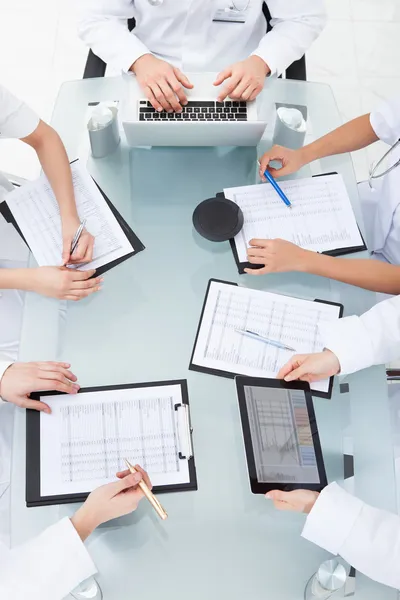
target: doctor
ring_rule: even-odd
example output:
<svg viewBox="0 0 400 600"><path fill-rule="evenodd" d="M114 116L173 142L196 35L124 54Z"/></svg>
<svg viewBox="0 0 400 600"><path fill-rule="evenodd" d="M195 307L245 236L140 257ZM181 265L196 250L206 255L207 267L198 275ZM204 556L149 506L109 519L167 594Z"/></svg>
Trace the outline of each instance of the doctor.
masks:
<svg viewBox="0 0 400 600"><path fill-rule="evenodd" d="M305 250L287 241L277 239L273 240L251 240L248 255L249 262L266 265L260 270L254 269L246 269L247 273L260 275L264 273L290 271L304 271L327 277L375 291L400 295L400 114L400 97L382 103L376 111L353 120L314 142L296 151L275 146L261 158L260 175L267 169L275 176L283 176L296 171L310 162L331 155L354 151L368 146L380 139L390 146L388 150L379 162L371 168L369 180L359 184L359 191L366 228L366 241L369 249L378 260L340 259ZM274 169L268 165L271 160L278 160L282 162L282 169Z"/></svg>
<svg viewBox="0 0 400 600"><path fill-rule="evenodd" d="M7 548L10 541L0 534L0 597L9 600L20 600L27 597L33 600L61 600L83 581L96 573L96 568L83 543L90 534L101 524L115 518L128 514L136 509L143 495L142 491L137 487L142 477L151 489L151 483L146 472L136 464L137 474L131 474L127 471L117 473L118 481L103 486L93 491L71 519L63 519L26 544L11 551ZM0 423L6 410L14 404L18 406L41 411L50 412L49 406L41 402L30 400L29 395L32 391L55 390L67 393L76 393L79 388L76 377L69 369L70 365L65 363L47 362L10 364L3 361L0 365ZM4 475L4 451L8 451L1 436L0 430L0 475ZM4 482L0 480L0 496L4 491Z"/></svg>
<svg viewBox="0 0 400 600"><path fill-rule="evenodd" d="M339 554L357 569L378 582L400 589L400 517L396 515L369 506L345 491L335 483L331 483L320 494L306 490L296 490L292 492L271 491L267 495L278 509L303 511L308 514L302 536L334 554ZM360 317L353 316L342 319L337 323L320 325L320 331L326 350L317 354L295 356L282 368L277 377L288 381L299 380L311 382L339 373L349 374L367 367L388 362L400 357L400 297L395 297L380 303Z"/></svg>
<svg viewBox="0 0 400 600"><path fill-rule="evenodd" d="M266 22L262 9L264 0L84 0L78 28L81 39L109 65L120 70L134 72L144 92L156 110L181 111L180 106L187 101L184 88L189 89L193 87L185 73L209 71L220 71L214 83L216 87L229 79L218 95L220 102L228 96L234 99L252 100L261 92L266 76L273 74L279 75L293 62L301 57L321 32L325 23L324 0L271 0L267 2L272 19L273 30L266 35ZM137 22L134 31L130 34L126 21L133 16Z"/></svg>

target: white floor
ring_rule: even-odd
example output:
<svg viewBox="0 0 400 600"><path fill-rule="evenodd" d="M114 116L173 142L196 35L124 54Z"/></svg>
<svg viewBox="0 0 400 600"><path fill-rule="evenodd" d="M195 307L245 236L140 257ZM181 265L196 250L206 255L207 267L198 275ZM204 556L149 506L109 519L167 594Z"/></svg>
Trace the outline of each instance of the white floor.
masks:
<svg viewBox="0 0 400 600"><path fill-rule="evenodd" d="M400 30L400 0L326 0L329 13L329 22L326 29L308 53L308 80L328 83L332 86L344 121L374 109L381 99L400 92L400 72L398 67ZM49 120L59 87L63 81L82 78L87 51L76 35L75 0L1 0L0 17L0 81L35 108L44 120ZM38 165L32 152L19 143L2 140L0 144L0 169L27 177L34 177L38 172ZM354 160L358 179L365 178L369 164L380 150L376 148L355 153Z"/></svg>

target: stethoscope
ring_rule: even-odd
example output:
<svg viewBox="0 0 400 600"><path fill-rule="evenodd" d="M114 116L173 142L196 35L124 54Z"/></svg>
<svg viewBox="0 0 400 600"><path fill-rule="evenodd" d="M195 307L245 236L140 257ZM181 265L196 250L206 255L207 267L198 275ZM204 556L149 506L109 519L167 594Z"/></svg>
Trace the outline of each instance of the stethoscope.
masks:
<svg viewBox="0 0 400 600"><path fill-rule="evenodd" d="M234 0L230 0L230 2L231 6L229 8L238 12L243 12L247 10L249 6L251 0L247 0L247 2L245 6L239 8ZM148 3L152 6L159 6L163 5L164 1L165 0L148 0Z"/></svg>
<svg viewBox="0 0 400 600"><path fill-rule="evenodd" d="M388 174L400 165L400 159L396 161L393 165L386 169L384 172L377 174L377 172L382 163L386 160L397 147L400 146L400 138L399 140L392 145L392 146L382 157L376 164L372 165L369 173L369 177L368 182L371 189L372 189L372 184L373 180L375 180L385 176Z"/></svg>

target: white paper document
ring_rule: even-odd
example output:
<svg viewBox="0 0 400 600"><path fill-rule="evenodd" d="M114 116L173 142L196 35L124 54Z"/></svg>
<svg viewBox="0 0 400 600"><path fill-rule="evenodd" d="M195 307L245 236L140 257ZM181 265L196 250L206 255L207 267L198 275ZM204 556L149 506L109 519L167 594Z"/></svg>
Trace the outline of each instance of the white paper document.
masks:
<svg viewBox="0 0 400 600"><path fill-rule="evenodd" d="M235 239L239 262L247 262L247 250L251 239L284 239L306 249L318 252L337 250L343 248L363 246L363 242L342 176L337 174L278 182L292 204L292 208L287 208L270 183L224 189L225 197L233 201L241 208L244 215L244 226Z"/></svg>
<svg viewBox="0 0 400 600"><path fill-rule="evenodd" d="M27 183L11 192L6 196L6 201L26 240L39 266L60 266L62 262L62 235L61 218L58 204L47 177L43 173L40 178L35 181ZM134 250L118 222L87 170L79 161L74 161L71 166L75 197L78 213L81 221L86 220L86 228L95 238L93 260L89 263L79 266L80 271L98 268L130 253Z"/></svg>
<svg viewBox="0 0 400 600"><path fill-rule="evenodd" d="M322 351L324 347L318 332L318 324L338 319L340 312L340 306L299 299L267 292L249 289L217 282L211 282L192 361L194 365L205 368L256 377L273 378L292 355L300 353L310 353ZM294 352L268 344L263 341L245 336L238 332L247 330L292 348ZM327 393L329 389L329 379L311 385L313 390Z"/></svg>
<svg viewBox="0 0 400 600"><path fill-rule="evenodd" d="M181 447L179 413L174 406L182 403L181 385L173 385L80 393L76 395L61 395L47 396L43 399L52 409L52 415L40 414L40 458L41 496L49 496L90 492L100 485L116 480L116 472L126 469L124 457L133 464L139 464L148 472L154 486L172 485L190 483L188 461L178 457Z"/></svg>

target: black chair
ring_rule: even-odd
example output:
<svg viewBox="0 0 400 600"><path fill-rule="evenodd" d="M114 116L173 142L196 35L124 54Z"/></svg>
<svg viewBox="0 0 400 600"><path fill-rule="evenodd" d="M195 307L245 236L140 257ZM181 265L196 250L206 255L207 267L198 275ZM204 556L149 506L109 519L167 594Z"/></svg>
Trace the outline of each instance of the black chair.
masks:
<svg viewBox="0 0 400 600"><path fill-rule="evenodd" d="M83 75L83 79L98 77L103 77L105 74L107 64L90 50L88 56ZM285 74L287 79L306 80L306 64L305 55L288 67ZM271 22L271 15L265 2L262 9L267 22L267 33L272 29L270 22ZM135 19L133 18L127 21L129 31L133 30L135 26Z"/></svg>

